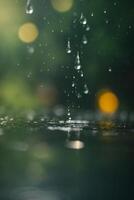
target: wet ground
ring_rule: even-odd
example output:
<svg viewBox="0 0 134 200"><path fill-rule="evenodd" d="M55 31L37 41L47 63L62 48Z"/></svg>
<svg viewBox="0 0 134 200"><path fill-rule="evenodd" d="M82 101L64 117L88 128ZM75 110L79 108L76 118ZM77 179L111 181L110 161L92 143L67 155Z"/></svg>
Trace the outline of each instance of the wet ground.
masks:
<svg viewBox="0 0 134 200"><path fill-rule="evenodd" d="M37 122L37 121L26 123L16 123L11 120L9 124L2 124L0 131L0 200L84 200L98 200L129 199L133 199L134 175L134 130L131 125L106 122L99 122L99 123L84 121L69 121L66 123L62 121L58 122Z"/></svg>

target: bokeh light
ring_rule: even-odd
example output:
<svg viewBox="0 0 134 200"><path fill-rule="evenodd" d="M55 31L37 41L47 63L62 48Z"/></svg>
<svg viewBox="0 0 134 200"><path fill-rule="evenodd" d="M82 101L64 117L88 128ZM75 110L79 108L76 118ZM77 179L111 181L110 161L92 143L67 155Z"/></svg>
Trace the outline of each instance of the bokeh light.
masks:
<svg viewBox="0 0 134 200"><path fill-rule="evenodd" d="M78 150L83 149L85 145L83 144L85 143L79 140L74 140L76 141L69 141L66 143L66 147L72 149Z"/></svg>
<svg viewBox="0 0 134 200"><path fill-rule="evenodd" d="M117 96L112 91L106 90L108 91L102 91L99 93L97 101L98 101L98 106L101 112L108 114L112 114L116 112L119 106L119 101Z"/></svg>
<svg viewBox="0 0 134 200"><path fill-rule="evenodd" d="M59 12L65 12L69 11L72 7L74 2L74 0L51 0L52 5L55 10Z"/></svg>
<svg viewBox="0 0 134 200"><path fill-rule="evenodd" d="M19 29L18 35L20 40L23 42L27 43L31 43L35 41L37 38L39 34L39 32L37 26L33 23L30 22L23 24Z"/></svg>

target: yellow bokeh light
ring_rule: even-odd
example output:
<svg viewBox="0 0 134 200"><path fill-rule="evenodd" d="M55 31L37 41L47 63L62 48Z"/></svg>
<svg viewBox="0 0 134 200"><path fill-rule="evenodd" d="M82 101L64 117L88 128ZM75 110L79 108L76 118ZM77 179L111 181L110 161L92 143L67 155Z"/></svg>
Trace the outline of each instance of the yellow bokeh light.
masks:
<svg viewBox="0 0 134 200"><path fill-rule="evenodd" d="M119 106L119 101L117 97L113 92L109 91L102 91L104 92L100 92L98 98L98 105L101 112L108 114L112 114L116 112Z"/></svg>
<svg viewBox="0 0 134 200"><path fill-rule="evenodd" d="M74 0L51 0L52 5L55 10L59 12L65 12L69 11L72 7L74 2Z"/></svg>
<svg viewBox="0 0 134 200"><path fill-rule="evenodd" d="M18 35L19 35L20 40L26 43L30 43L34 42L37 38L39 33L38 29L36 25L30 22L23 24L19 29Z"/></svg>

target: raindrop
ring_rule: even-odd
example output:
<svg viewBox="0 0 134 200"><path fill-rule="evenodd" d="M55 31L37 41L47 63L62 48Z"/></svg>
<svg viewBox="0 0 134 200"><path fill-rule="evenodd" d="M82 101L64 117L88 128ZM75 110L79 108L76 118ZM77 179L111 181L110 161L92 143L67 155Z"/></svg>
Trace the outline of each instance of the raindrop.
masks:
<svg viewBox="0 0 134 200"><path fill-rule="evenodd" d="M81 77L84 77L83 71L81 71Z"/></svg>
<svg viewBox="0 0 134 200"><path fill-rule="evenodd" d="M26 7L26 14L33 14L34 9L32 3L31 5L31 0L27 0Z"/></svg>
<svg viewBox="0 0 134 200"><path fill-rule="evenodd" d="M73 81L72 83L72 87L75 87L75 83Z"/></svg>
<svg viewBox="0 0 134 200"><path fill-rule="evenodd" d="M30 72L27 74L27 78L30 79L32 76L32 72Z"/></svg>
<svg viewBox="0 0 134 200"><path fill-rule="evenodd" d="M70 116L71 115L69 111L67 115Z"/></svg>
<svg viewBox="0 0 134 200"><path fill-rule="evenodd" d="M112 68L110 66L108 69L109 72L112 72Z"/></svg>
<svg viewBox="0 0 134 200"><path fill-rule="evenodd" d="M82 95L79 93L78 92L77 97L78 99L82 98Z"/></svg>
<svg viewBox="0 0 134 200"><path fill-rule="evenodd" d="M79 51L77 53L75 64L75 68L76 70L80 70L81 68L80 58Z"/></svg>
<svg viewBox="0 0 134 200"><path fill-rule="evenodd" d="M88 94L89 92L89 90L87 84L85 84L84 87L84 94Z"/></svg>
<svg viewBox="0 0 134 200"><path fill-rule="evenodd" d="M82 43L85 44L89 43L88 42L87 37L84 35L82 39Z"/></svg>
<svg viewBox="0 0 134 200"><path fill-rule="evenodd" d="M91 14L91 17L95 16L94 15L93 11Z"/></svg>
<svg viewBox="0 0 134 200"><path fill-rule="evenodd" d="M109 20L106 20L105 23L108 24L109 22Z"/></svg>
<svg viewBox="0 0 134 200"><path fill-rule="evenodd" d="M35 50L33 46L28 46L27 49L29 54L33 54Z"/></svg>
<svg viewBox="0 0 134 200"><path fill-rule="evenodd" d="M69 39L68 41L66 51L69 55L72 51L71 50L71 44Z"/></svg>
<svg viewBox="0 0 134 200"><path fill-rule="evenodd" d="M82 12L80 18L80 23L84 25L88 24L87 23L87 20L84 16Z"/></svg>
<svg viewBox="0 0 134 200"><path fill-rule="evenodd" d="M85 30L87 31L90 31L90 26L88 24Z"/></svg>
<svg viewBox="0 0 134 200"><path fill-rule="evenodd" d="M67 112L68 120L71 120L71 115L70 108L68 106Z"/></svg>

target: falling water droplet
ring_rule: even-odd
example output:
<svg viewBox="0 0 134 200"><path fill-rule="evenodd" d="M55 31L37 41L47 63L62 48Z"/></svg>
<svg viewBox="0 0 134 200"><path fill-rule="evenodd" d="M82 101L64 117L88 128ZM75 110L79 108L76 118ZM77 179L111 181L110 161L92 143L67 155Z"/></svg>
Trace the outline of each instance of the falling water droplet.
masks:
<svg viewBox="0 0 134 200"><path fill-rule="evenodd" d="M72 87L75 87L75 83L73 81L72 83Z"/></svg>
<svg viewBox="0 0 134 200"><path fill-rule="evenodd" d="M26 14L32 14L34 10L32 3L31 5L31 0L27 0L26 7Z"/></svg>
<svg viewBox="0 0 134 200"><path fill-rule="evenodd" d="M67 115L70 116L70 112L69 111Z"/></svg>
<svg viewBox="0 0 134 200"><path fill-rule="evenodd" d="M109 24L109 20L106 20L105 23L108 24Z"/></svg>
<svg viewBox="0 0 134 200"><path fill-rule="evenodd" d="M80 18L80 23L84 25L88 24L87 23L87 20L84 16L82 12Z"/></svg>
<svg viewBox="0 0 134 200"><path fill-rule="evenodd" d="M82 43L85 44L89 43L88 42L87 37L84 35L82 39Z"/></svg>
<svg viewBox="0 0 134 200"><path fill-rule="evenodd" d="M108 69L109 72L112 72L112 68L110 66Z"/></svg>
<svg viewBox="0 0 134 200"><path fill-rule="evenodd" d="M78 92L77 97L78 99L82 98L82 95L79 93Z"/></svg>
<svg viewBox="0 0 134 200"><path fill-rule="evenodd" d="M71 44L69 39L68 41L66 51L69 55L72 51L71 50Z"/></svg>
<svg viewBox="0 0 134 200"><path fill-rule="evenodd" d="M85 30L87 31L90 31L90 26L88 24Z"/></svg>
<svg viewBox="0 0 134 200"><path fill-rule="evenodd" d="M68 119L70 122L71 119L71 115L70 108L68 106L67 113Z"/></svg>
<svg viewBox="0 0 134 200"><path fill-rule="evenodd" d="M84 77L83 71L82 70L80 76L83 77Z"/></svg>
<svg viewBox="0 0 134 200"><path fill-rule="evenodd" d="M87 84L85 84L84 87L84 94L88 94L89 92L89 90Z"/></svg>
<svg viewBox="0 0 134 200"><path fill-rule="evenodd" d="M81 68L80 58L79 51L77 53L75 64L75 68L76 70L80 70Z"/></svg>

